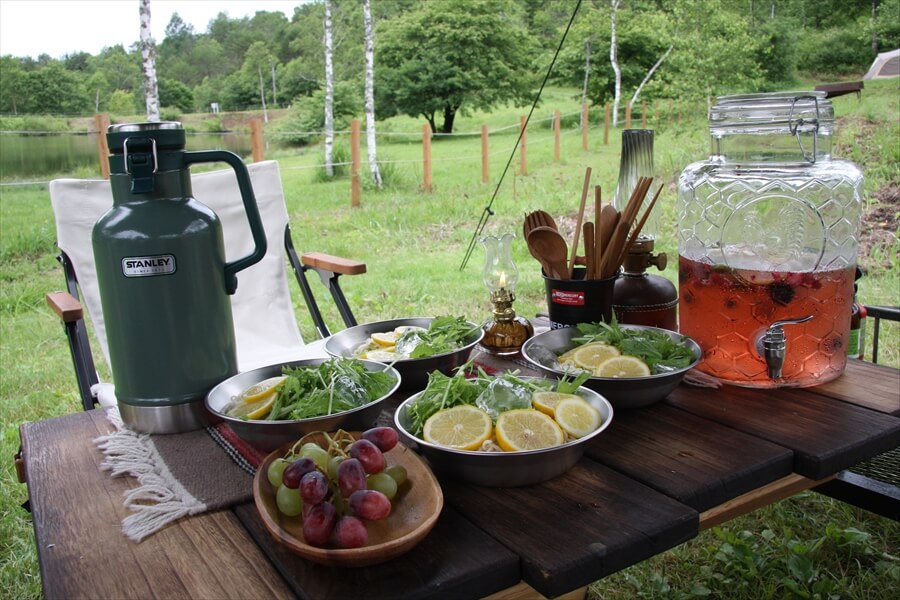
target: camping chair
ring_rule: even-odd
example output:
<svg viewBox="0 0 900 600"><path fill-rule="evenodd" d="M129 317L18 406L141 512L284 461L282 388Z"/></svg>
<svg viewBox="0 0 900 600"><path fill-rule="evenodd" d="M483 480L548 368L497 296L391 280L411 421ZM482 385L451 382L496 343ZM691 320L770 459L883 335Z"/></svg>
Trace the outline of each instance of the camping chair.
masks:
<svg viewBox="0 0 900 600"><path fill-rule="evenodd" d="M841 472L832 480L815 488L819 492L844 502L895 520L900 520L900 446L860 463L851 468ZM872 362L877 364L881 320L900 321L900 308L896 307L866 306L867 319L872 323L873 350Z"/></svg>
<svg viewBox="0 0 900 600"><path fill-rule="evenodd" d="M307 270L315 271L331 294L345 325L349 327L357 324L338 282L339 276L365 273L365 264L319 253L298 255L293 246L278 164L273 160L247 166L268 243L268 251L260 262L240 272L237 292L231 297L239 371L244 371L266 365L326 355L322 339L305 345L297 324L286 274L284 254L292 267L319 337L324 338L330 334L306 277ZM49 191L57 228L58 258L64 269L67 291L47 294L47 301L64 322L84 410L115 403L112 385L99 382L84 319L83 303L105 360L110 363L91 240L93 225L113 205L110 184L105 180L62 179L50 182ZM228 169L191 175L193 195L216 212L222 224L227 261L246 255L252 250L252 238L234 172Z"/></svg>

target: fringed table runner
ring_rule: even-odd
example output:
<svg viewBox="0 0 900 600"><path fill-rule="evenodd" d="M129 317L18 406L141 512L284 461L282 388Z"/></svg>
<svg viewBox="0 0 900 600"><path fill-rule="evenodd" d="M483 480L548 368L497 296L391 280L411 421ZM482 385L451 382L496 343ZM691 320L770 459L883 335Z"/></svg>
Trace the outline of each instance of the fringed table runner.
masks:
<svg viewBox="0 0 900 600"><path fill-rule="evenodd" d="M252 477L265 454L246 444L224 423L204 429L180 434L151 435L134 432L123 424L118 409L114 407L107 410L107 417L116 429L110 434L98 438L94 441L105 456L100 468L115 476L129 475L136 478L139 486L126 492L124 504L132 513L123 519L123 533L132 540L139 541L182 517L220 509L252 500Z"/></svg>

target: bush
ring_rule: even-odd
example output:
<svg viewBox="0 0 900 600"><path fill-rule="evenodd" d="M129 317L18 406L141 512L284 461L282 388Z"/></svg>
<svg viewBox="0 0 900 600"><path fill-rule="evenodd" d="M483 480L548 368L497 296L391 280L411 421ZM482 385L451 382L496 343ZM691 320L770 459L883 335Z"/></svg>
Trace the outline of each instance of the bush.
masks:
<svg viewBox="0 0 900 600"><path fill-rule="evenodd" d="M335 143L333 147L332 159L333 165L333 177L328 177L324 163L320 164L315 171L314 178L314 182L319 183L331 181L339 178L348 177L350 172L350 163L351 159L349 147L345 144L341 143ZM321 151L324 153L324 146Z"/></svg>
<svg viewBox="0 0 900 600"><path fill-rule="evenodd" d="M797 44L797 67L801 72L808 73L836 75L865 72L874 58L871 48L871 41L863 26L848 22L844 27L817 31L808 28Z"/></svg>
<svg viewBox="0 0 900 600"><path fill-rule="evenodd" d="M319 89L312 97L300 97L295 99L288 115L271 128L280 141L294 145L306 145L319 140L324 129L324 108L325 92ZM340 83L335 85L333 110L335 131L339 131L349 129L350 121L362 112L357 86L347 83Z"/></svg>
<svg viewBox="0 0 900 600"><path fill-rule="evenodd" d="M163 107L160 111L160 119L163 121L178 121L181 119L182 113L177 107Z"/></svg>

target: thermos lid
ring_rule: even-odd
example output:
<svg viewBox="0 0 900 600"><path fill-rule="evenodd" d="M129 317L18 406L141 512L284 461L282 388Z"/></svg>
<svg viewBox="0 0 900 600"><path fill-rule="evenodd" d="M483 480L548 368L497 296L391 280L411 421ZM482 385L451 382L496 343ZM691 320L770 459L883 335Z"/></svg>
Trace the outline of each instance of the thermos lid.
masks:
<svg viewBox="0 0 900 600"><path fill-rule="evenodd" d="M145 141L152 139L157 151L176 150L183 150L185 146L185 133L180 122L168 121L159 122L129 123L112 125L107 128L107 140L110 154L123 154L126 140L131 139L129 146L141 140Z"/></svg>

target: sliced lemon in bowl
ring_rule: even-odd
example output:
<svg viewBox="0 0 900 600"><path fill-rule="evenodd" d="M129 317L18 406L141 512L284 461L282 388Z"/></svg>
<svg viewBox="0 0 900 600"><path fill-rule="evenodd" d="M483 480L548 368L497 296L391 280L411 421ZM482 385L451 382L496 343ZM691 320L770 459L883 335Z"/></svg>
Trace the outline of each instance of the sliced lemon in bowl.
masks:
<svg viewBox="0 0 900 600"><path fill-rule="evenodd" d="M237 400L226 413L227 417L242 418L250 420L257 420L265 418L270 412L276 397L276 393L272 393L258 401L249 403Z"/></svg>
<svg viewBox="0 0 900 600"><path fill-rule="evenodd" d="M376 349L370 350L364 353L363 358L379 362L390 363L395 361L401 357L395 352L393 348L384 348L382 349Z"/></svg>
<svg viewBox="0 0 900 600"><path fill-rule="evenodd" d="M534 408L554 418L556 408L560 401L567 398L580 398L573 394L560 393L555 391L537 391L532 396L532 404Z"/></svg>
<svg viewBox="0 0 900 600"><path fill-rule="evenodd" d="M611 357L598 366L595 371L595 376L601 377L618 378L628 378L645 377L651 374L648 365L643 361L637 357L625 355Z"/></svg>
<svg viewBox="0 0 900 600"><path fill-rule="evenodd" d="M247 404L253 404L265 399L276 391L286 380L288 376L275 376L252 385L243 391L240 395L240 400Z"/></svg>
<svg viewBox="0 0 900 600"><path fill-rule="evenodd" d="M536 409L515 409L501 413L497 420L495 431L498 445L506 451L522 451L542 449L563 444L565 440L565 435L560 427L553 418Z"/></svg>
<svg viewBox="0 0 900 600"><path fill-rule="evenodd" d="M556 405L555 419L561 428L569 435L576 438L581 438L593 432L600 426L602 419L599 411L585 400L577 396L573 396L562 400Z"/></svg>
<svg viewBox="0 0 900 600"><path fill-rule="evenodd" d="M460 450L477 450L483 443L491 438L493 431L493 425L490 416L484 411L473 405L459 405L446 409L440 410L426 420L423 430L423 437L427 442Z"/></svg>
<svg viewBox="0 0 900 600"><path fill-rule="evenodd" d="M621 355L620 351L614 346L604 343L596 342L583 345L577 349L572 355L571 360L579 367L590 371L594 371L603 363L609 359Z"/></svg>
<svg viewBox="0 0 900 600"><path fill-rule="evenodd" d="M374 333L370 336L373 342L379 346L384 347L395 347L398 336L395 332L391 331L392 332L382 332Z"/></svg>

